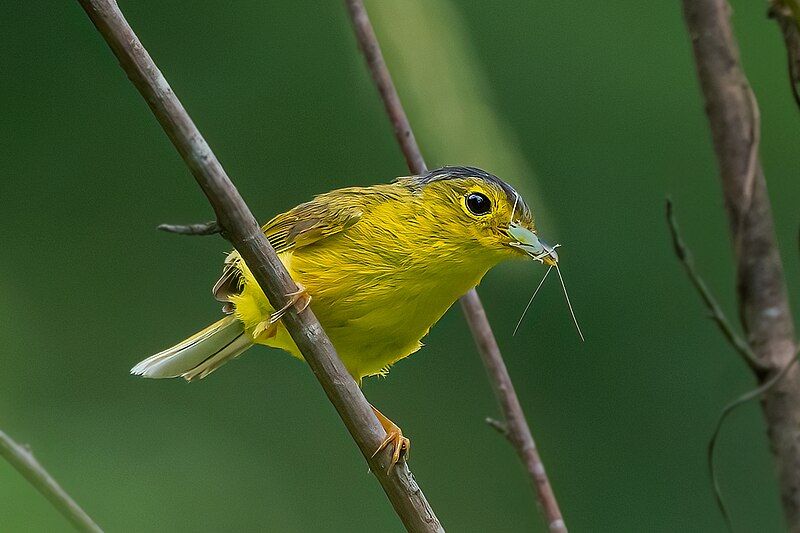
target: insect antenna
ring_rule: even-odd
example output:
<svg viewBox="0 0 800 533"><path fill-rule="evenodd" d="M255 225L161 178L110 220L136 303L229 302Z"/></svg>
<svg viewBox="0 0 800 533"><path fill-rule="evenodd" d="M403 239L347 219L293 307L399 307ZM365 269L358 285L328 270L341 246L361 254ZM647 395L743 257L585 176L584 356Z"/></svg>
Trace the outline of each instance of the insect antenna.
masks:
<svg viewBox="0 0 800 533"><path fill-rule="evenodd" d="M585 341L583 334L577 320L572 306L570 301L564 281L558 265L557 263L555 266L563 291L565 298L567 304L572 318L578 333L582 341Z"/></svg>
<svg viewBox="0 0 800 533"><path fill-rule="evenodd" d="M536 296L553 267L551 265L548 269L536 288L529 301L524 309L522 314L516 325L512 334L512 336L515 336L523 320L525 315L530 307Z"/></svg>
<svg viewBox="0 0 800 533"><path fill-rule="evenodd" d="M509 226L510 226L515 223L514 222L514 217L516 208L519 198L519 194L515 191L514 190L515 196L515 200L512 208L512 212L510 218Z"/></svg>

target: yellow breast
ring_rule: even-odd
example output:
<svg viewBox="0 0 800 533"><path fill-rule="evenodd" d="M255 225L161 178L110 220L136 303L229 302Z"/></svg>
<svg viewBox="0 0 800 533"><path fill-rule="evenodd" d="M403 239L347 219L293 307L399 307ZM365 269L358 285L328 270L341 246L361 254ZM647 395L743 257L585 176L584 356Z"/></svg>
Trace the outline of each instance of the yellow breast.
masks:
<svg viewBox="0 0 800 533"><path fill-rule="evenodd" d="M358 380L369 375L385 373L389 366L419 349L421 339L457 298L476 285L484 275L500 259L491 255L469 254L455 241L430 237L437 232L397 231L397 228L436 222L419 219L412 210L398 210L394 205L391 210L377 209L368 215L372 220L363 220L345 231L315 243L282 253L280 257L294 279L303 285L312 298L311 306L348 370ZM245 266L243 270L244 290L234 300L237 315L251 332L274 311ZM255 342L281 348L301 358L299 351L281 324L264 334L262 327Z"/></svg>

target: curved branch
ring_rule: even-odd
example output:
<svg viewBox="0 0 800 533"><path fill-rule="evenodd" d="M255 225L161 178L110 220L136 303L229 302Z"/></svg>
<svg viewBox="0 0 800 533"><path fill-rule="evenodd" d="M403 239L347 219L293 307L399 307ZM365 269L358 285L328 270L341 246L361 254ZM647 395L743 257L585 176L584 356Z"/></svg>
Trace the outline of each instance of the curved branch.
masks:
<svg viewBox="0 0 800 533"><path fill-rule="evenodd" d="M29 449L18 444L2 431L0 431L0 455L4 458L66 518L73 524L78 531L90 533L102 533L102 530L92 519L63 489L55 480L40 464Z"/></svg>
<svg viewBox="0 0 800 533"><path fill-rule="evenodd" d="M693 49L695 62L717 159L736 265L737 293L740 319L750 347L767 371L756 374L760 384L787 366L795 352L795 334L780 255L777 245L764 172L758 157L759 123L758 107L739 60L739 51L730 20L731 7L726 0L683 0L683 13ZM798 432L800 425L800 371L793 365L785 377L764 393L762 407L776 464L784 513L791 531L800 531L800 440Z"/></svg>
<svg viewBox="0 0 800 533"><path fill-rule="evenodd" d="M280 310L287 302L287 295L298 289L222 166L113 0L78 0L82 7L119 60L122 68L144 98L204 192L215 212L217 221L228 239L242 256L273 307ZM348 373L310 308L298 313L293 307L283 317L283 323L328 396L407 529L416 532L439 532L443 529L405 463L386 472L391 450L386 450L372 458L373 452L379 447L386 435L358 386Z"/></svg>
<svg viewBox="0 0 800 533"><path fill-rule="evenodd" d="M561 512L514 388L477 291L473 289L461 298L462 309L471 330L491 383L505 419L506 435L525 465L550 531L561 533L567 531ZM427 168L383 56L375 34L362 0L345 0L358 43L367 63L372 78L379 92L396 137L411 172L423 175ZM490 423L496 430L501 426Z"/></svg>

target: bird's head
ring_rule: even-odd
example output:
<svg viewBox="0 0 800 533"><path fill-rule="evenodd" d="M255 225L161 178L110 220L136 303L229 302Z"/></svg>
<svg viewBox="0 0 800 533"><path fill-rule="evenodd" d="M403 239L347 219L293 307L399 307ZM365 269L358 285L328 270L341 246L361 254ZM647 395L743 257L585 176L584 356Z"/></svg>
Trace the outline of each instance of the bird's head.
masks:
<svg viewBox="0 0 800 533"><path fill-rule="evenodd" d="M423 204L428 206L438 228L438 237L458 242L471 252L489 256L496 261L516 257L530 257L552 267L559 261L554 247L547 244L538 237L531 211L522 197L509 185L499 178L482 170L471 167L442 167L424 175L406 179L411 180L423 196Z"/></svg>

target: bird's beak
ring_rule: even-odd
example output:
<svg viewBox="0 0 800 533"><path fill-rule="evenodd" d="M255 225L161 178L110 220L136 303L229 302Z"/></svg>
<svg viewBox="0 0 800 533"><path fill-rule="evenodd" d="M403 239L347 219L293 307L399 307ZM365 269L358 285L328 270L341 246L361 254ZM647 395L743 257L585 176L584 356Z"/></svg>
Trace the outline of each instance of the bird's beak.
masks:
<svg viewBox="0 0 800 533"><path fill-rule="evenodd" d="M558 262L558 255L555 249L558 246L550 246L542 240L532 231L516 223L512 223L507 230L508 235L513 239L509 246L522 250L534 259L539 261L549 266L555 266Z"/></svg>

